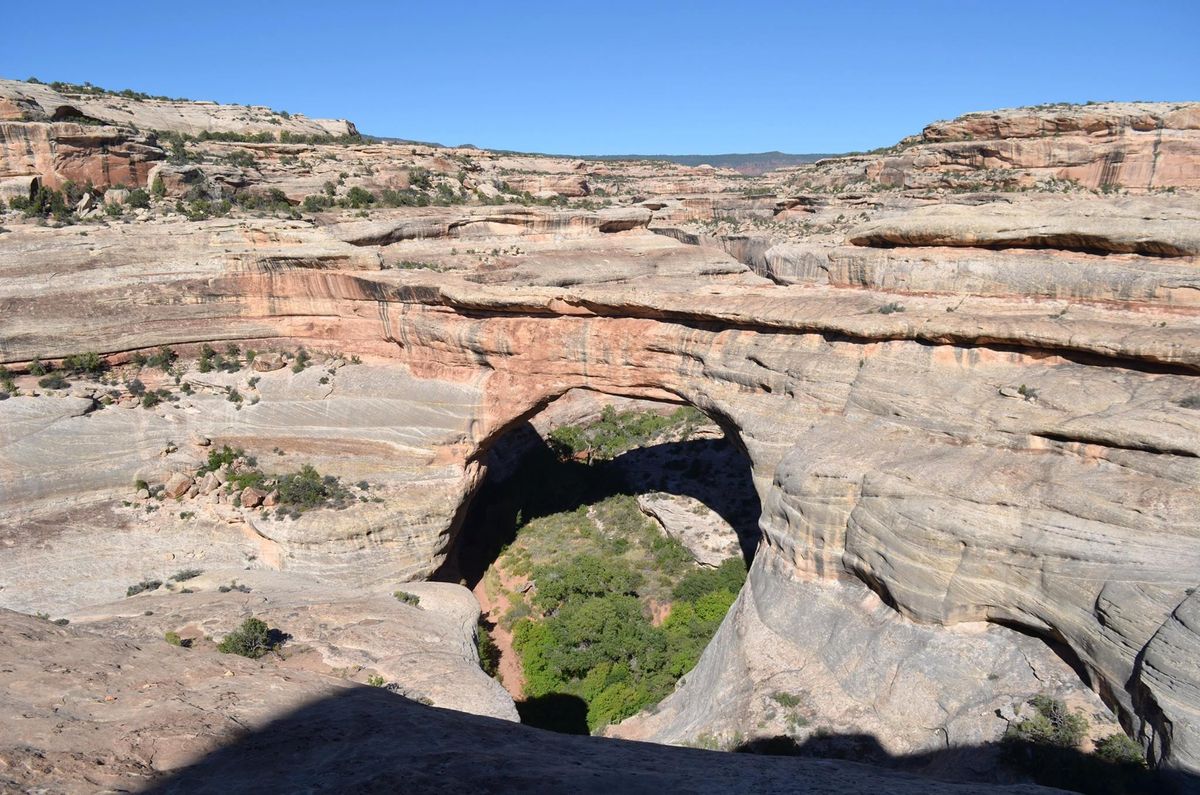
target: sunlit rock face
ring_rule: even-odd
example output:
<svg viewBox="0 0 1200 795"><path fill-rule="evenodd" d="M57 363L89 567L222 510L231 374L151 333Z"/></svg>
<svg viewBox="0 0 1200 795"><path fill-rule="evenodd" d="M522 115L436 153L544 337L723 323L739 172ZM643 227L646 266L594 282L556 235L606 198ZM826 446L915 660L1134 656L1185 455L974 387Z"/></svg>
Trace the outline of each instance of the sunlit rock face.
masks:
<svg viewBox="0 0 1200 795"><path fill-rule="evenodd" d="M728 727L764 706L776 680L823 695L804 702L812 723L878 735L889 754L991 741L1004 729L1003 712L1049 683L1099 712L1068 667L1031 634L1054 642L1158 761L1189 771L1200 767L1194 589L1200 579L1196 485L1200 476L1200 329L1194 194L1127 196L991 193L987 201L889 192L846 197L783 195L777 207L718 192L723 175L629 165L614 208L453 206L374 210L367 221L340 210L294 219L246 215L191 222L163 207L133 222L49 228L6 217L0 239L0 355L23 393L0 402L0 605L58 614L118 600L130 583L186 564L213 570L276 569L347 591L428 578L447 558L493 442L571 390L693 405L713 417L750 458L763 535L748 585L697 669L658 713L617 730L676 743ZM243 448L273 473L308 464L371 488L356 508L286 519L196 495L152 513L134 499L132 483L192 471L221 443ZM179 400L141 409L122 386L76 377L67 389L43 387L23 371L31 361L96 350L117 365L173 345L189 363L179 379L145 369L145 387L179 391ZM202 344L315 355L313 366L198 372ZM417 147L329 147L330 157L392 164L397 175L446 155ZM267 145L255 186L315 187ZM577 162L530 157L559 196L579 193ZM720 209L763 220L757 232L731 236L697 224ZM829 221L811 235L787 220L800 212ZM696 195L654 197L665 181L690 185ZM509 161L479 153L482 174Z"/></svg>

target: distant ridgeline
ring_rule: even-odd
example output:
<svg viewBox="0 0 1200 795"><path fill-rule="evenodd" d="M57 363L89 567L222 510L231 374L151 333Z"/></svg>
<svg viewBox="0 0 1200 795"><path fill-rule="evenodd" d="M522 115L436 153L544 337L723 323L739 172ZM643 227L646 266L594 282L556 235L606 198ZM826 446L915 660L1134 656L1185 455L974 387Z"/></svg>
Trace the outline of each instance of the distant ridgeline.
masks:
<svg viewBox="0 0 1200 795"><path fill-rule="evenodd" d="M487 149L497 154L524 155L597 161L629 161L666 162L688 166L710 165L716 168L730 169L748 176L758 176L776 169L814 163L825 158L838 157L838 154L813 153L807 154L793 154L775 151L759 153L696 155L592 155L552 154L511 150ZM373 142L387 142L444 147L444 144L392 137L364 135L362 139ZM460 144L455 148L480 148L470 144Z"/></svg>
<svg viewBox="0 0 1200 795"><path fill-rule="evenodd" d="M709 165L718 168L727 168L746 175L759 175L778 168L814 163L821 159L838 156L834 154L813 153L809 154L792 154L775 151L761 153L698 155L583 155L581 159L592 160L631 160L664 161L689 166Z"/></svg>

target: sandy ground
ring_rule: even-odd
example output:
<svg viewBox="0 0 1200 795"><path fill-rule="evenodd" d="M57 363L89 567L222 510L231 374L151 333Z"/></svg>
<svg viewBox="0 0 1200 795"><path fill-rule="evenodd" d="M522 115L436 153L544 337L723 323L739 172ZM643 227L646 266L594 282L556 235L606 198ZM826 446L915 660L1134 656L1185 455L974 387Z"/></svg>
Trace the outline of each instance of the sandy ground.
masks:
<svg viewBox="0 0 1200 795"><path fill-rule="evenodd" d="M491 633L492 639L500 651L499 671L501 683L513 698L518 701L523 699L524 678L520 660L512 645L512 633L501 625L500 621L511 606L507 593L521 589L528 582L525 578L516 577L500 569L496 569L503 589L494 595L489 595L486 584L488 577L481 578L473 591L480 604L486 621L493 626Z"/></svg>

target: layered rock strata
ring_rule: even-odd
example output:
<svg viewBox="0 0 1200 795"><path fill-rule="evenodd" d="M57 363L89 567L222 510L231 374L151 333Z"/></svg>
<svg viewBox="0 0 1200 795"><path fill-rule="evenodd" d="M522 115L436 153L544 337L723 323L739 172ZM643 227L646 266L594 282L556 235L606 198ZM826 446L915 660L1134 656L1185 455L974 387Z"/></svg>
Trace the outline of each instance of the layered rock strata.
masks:
<svg viewBox="0 0 1200 795"><path fill-rule="evenodd" d="M1200 769L1195 604L1200 466L1200 360L1195 197L1018 194L802 197L653 196L661 180L696 176L647 172L619 209L427 208L269 218L188 221L161 204L146 219L54 229L6 219L0 242L0 360L16 373L21 395L0 401L0 597L4 606L57 615L119 600L127 585L188 560L203 569L277 569L333 589L384 589L429 575L448 557L493 443L571 390L692 405L707 413L748 453L760 502L762 539L750 581L703 660L658 716L641 717L628 731L678 743L704 731L734 731L777 682L824 682L805 719L878 735L890 754L996 740L1004 711L1047 684L1069 694L1067 668L1014 628L1053 644L1159 764L1186 772ZM207 452L195 439L243 447L278 473L310 462L349 481L368 480L381 502L287 519L220 502L165 510L130 493L137 478L165 484L173 473L193 474ZM23 373L35 358L58 360L87 350L104 354L122 379L77 377L62 391ZM271 369L200 372L194 361L206 343L267 353ZM126 363L164 344L184 355L178 382ZM139 371L148 389L191 390L162 405L135 406L123 383ZM733 208L758 234L723 235L717 214ZM312 368L275 367L302 346L319 356ZM249 176L261 188L292 178L267 168ZM413 149L405 168L447 153ZM1160 114L1187 141L1187 118ZM920 703L900 703L897 687L924 695ZM1172 172L1184 188L1192 174L1186 160ZM551 174L564 163L530 157Z"/></svg>

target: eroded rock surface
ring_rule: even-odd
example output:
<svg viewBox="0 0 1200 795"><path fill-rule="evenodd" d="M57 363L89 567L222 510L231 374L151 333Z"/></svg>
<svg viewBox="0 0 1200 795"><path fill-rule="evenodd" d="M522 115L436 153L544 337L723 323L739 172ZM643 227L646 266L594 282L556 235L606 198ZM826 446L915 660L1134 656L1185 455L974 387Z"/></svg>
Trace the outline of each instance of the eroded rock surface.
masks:
<svg viewBox="0 0 1200 795"><path fill-rule="evenodd" d="M1157 764L1197 771L1194 590L1200 582L1197 515L1200 449L1200 329L1192 107L1131 109L1033 110L994 129L1026 153L1046 123L1096 139L1068 166L1051 153L1021 161L1033 180L1078 179L1070 195L1003 191L965 132L931 132L897 164L907 191L880 190L873 157L816 164L813 173L863 191L803 192L792 171L762 177L772 196L752 197L720 170L572 161L420 146L251 144L253 168L219 161L234 144L199 145L198 177L217 196L278 189L288 208L189 221L169 197L123 223L93 218L78 227L36 226L8 213L0 243L0 354L22 393L0 403L0 604L83 619L91 607L119 602L125 586L183 562L207 570L272 568L325 587L386 594L398 581L425 578L447 558L493 442L571 390L696 406L718 422L748 455L762 512L755 572L711 649L661 713L628 728L667 741L755 728L777 684L818 693L804 703L810 724L873 734L893 753L995 740L1005 723L995 713L1048 687L1102 712L1036 640L991 625L1001 624L1056 641ZM207 494L164 499L134 494L134 480L194 476L209 447L241 446L275 474L306 463L371 488L354 508L281 518ZM461 203L443 207L295 210L292 206L350 168L355 177L334 189L404 190L424 168ZM386 664L386 648L350 654L313 628L328 611L350 626L376 607L370 598L299 597L274 609L331 658ZM561 175L585 176L592 196L566 208L482 206L511 170L561 192L583 189ZM56 359L95 350L116 369L57 389L26 373L35 357ZM263 364L200 373L203 344L259 351ZM165 344L179 352L178 380L130 362ZM223 607L197 594L169 598L180 621ZM142 409L127 384L134 377L179 399ZM110 607L95 619L133 638L166 626L115 618ZM921 187L958 183L957 173L978 181L980 194ZM1162 141L1159 166L1134 168L1152 139ZM1120 168L1094 169L1122 146L1131 153ZM315 354L310 368L289 367L301 346ZM1084 193L1092 183L1147 196ZM600 185L614 207L591 205ZM922 699L898 699L898 682Z"/></svg>

